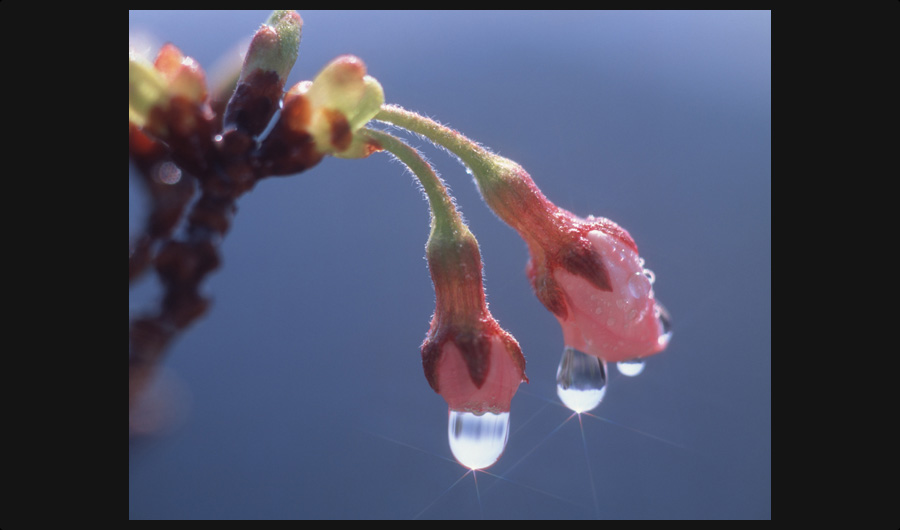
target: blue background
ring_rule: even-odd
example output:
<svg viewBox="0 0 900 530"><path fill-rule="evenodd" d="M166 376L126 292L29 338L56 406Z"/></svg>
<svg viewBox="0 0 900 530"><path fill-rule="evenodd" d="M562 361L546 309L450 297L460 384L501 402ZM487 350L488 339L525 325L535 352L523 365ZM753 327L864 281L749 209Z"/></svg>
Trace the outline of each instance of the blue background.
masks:
<svg viewBox="0 0 900 530"><path fill-rule="evenodd" d="M526 245L487 209L463 167L448 155L412 137L444 177L481 246L490 310L522 345L530 380L513 399L510 444L498 464L473 478L451 458L446 438L447 405L425 382L418 350L434 308L434 296L423 254L428 231L428 207L413 178L385 154L354 161L328 159L302 175L263 181L243 199L222 249L223 267L204 284L215 305L171 349L149 403L164 417L160 431L129 443L129 516L134 518L771 518L771 14L765 12L300 12L305 22L299 57L289 83L311 78L333 57L347 52L361 57L384 88L387 101L431 116L523 165L550 199L577 214L609 217L630 231L656 278L655 293L673 315L674 335L668 351L650 359L643 374L629 379L613 369L605 401L581 422L557 402L554 376L563 347L559 325L533 295L524 272ZM206 13L130 12L129 31L174 43L207 68L267 18L268 11ZM130 315L152 307L159 288L149 277L130 290ZM144 216L141 190L132 177L129 192L129 231L133 236Z"/></svg>

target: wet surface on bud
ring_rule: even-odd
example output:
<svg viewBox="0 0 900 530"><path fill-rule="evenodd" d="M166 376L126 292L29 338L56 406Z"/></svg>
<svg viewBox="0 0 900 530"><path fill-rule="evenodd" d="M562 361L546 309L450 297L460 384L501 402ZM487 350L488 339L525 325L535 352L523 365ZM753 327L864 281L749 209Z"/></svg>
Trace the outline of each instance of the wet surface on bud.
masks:
<svg viewBox="0 0 900 530"><path fill-rule="evenodd" d="M276 72L271 71L255 70L238 84L234 93L226 108L223 122L225 129L235 128L251 136L256 136L263 132L278 108L281 100L284 83L278 76Z"/></svg>
<svg viewBox="0 0 900 530"><path fill-rule="evenodd" d="M609 275L611 290L598 289L584 276L574 274L561 267L554 270L553 275L565 293L567 316L559 318L566 344L584 352L611 362L636 359L661 352L668 340L661 340L665 333L660 317L661 313L654 298L651 280L653 275L643 268L643 261L631 245L621 238L604 230L590 230L587 236L597 260L603 262Z"/></svg>

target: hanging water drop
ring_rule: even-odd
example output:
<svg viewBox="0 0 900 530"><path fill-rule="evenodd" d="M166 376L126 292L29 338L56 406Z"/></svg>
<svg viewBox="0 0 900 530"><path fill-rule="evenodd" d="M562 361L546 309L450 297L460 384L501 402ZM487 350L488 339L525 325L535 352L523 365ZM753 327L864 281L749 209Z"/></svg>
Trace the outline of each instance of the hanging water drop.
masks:
<svg viewBox="0 0 900 530"><path fill-rule="evenodd" d="M567 346L564 350L557 373L557 394L565 406L577 413L587 412L597 407L604 397L606 390L606 362L596 357L586 354Z"/></svg>
<svg viewBox="0 0 900 530"><path fill-rule="evenodd" d="M449 409L448 431L449 443L451 451L458 462L465 467L472 469L482 469L490 466L497 462L502 454L508 441L509 427L509 411L496 414L488 412L478 415L474 413Z"/></svg>
<svg viewBox="0 0 900 530"><path fill-rule="evenodd" d="M633 360L621 361L616 364L618 371L625 376L633 377L639 375L643 370L645 365L642 359L634 359Z"/></svg>
<svg viewBox="0 0 900 530"><path fill-rule="evenodd" d="M658 343L662 348L666 347L670 340L672 335L672 329L671 318L668 312L662 304L656 301L654 307L654 313L658 320L660 328L660 334L658 338Z"/></svg>

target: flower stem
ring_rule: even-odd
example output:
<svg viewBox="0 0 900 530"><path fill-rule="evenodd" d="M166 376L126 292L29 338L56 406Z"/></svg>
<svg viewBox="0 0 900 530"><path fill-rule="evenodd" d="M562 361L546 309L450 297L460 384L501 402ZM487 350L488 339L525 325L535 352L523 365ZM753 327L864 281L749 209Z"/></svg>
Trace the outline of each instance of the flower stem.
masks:
<svg viewBox="0 0 900 530"><path fill-rule="evenodd" d="M496 215L516 230L531 247L538 249L541 243L551 240L558 230L553 221L561 210L545 197L527 172L518 164L511 160L492 153L460 133L428 118L394 105L383 105L374 119L390 123L421 135L452 152L468 167L476 182L483 199Z"/></svg>
<svg viewBox="0 0 900 530"><path fill-rule="evenodd" d="M474 174L480 186L485 177L493 172L494 159L491 153L473 141L456 131L440 124L428 118L395 105L383 105L374 119L391 123L426 137L433 142L446 148L459 157L463 162Z"/></svg>
<svg viewBox="0 0 900 530"><path fill-rule="evenodd" d="M431 166L422 157L417 151L398 138L386 133L366 128L365 134L379 143L384 149L392 154L412 171L423 187L429 202L432 214L432 230L444 234L450 234L463 230L468 231L444 185Z"/></svg>
<svg viewBox="0 0 900 530"><path fill-rule="evenodd" d="M463 323L470 327L478 325L487 309L483 284L481 256L477 240L463 221L443 183L431 167L417 151L391 134L364 128L363 133L407 166L422 184L428 198L432 213L431 231L426 246L426 255L436 293L437 305L433 325L434 330L445 321Z"/></svg>

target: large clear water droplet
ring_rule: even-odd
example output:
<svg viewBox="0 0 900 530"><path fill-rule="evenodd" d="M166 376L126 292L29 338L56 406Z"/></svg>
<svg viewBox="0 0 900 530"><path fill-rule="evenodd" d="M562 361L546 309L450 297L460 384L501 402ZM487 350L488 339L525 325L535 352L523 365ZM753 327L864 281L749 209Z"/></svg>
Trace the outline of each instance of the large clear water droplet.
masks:
<svg viewBox="0 0 900 530"><path fill-rule="evenodd" d="M494 414L489 412L479 415L469 412L449 410L448 432L450 449L457 461L462 465L471 469L482 469L490 466L497 462L505 449L508 440L509 428L509 412Z"/></svg>
<svg viewBox="0 0 900 530"><path fill-rule="evenodd" d="M621 361L616 364L618 371L625 376L633 377L638 375L644 370L644 363L640 358L627 361Z"/></svg>
<svg viewBox="0 0 900 530"><path fill-rule="evenodd" d="M657 301L655 303L654 311L658 319L660 327L660 335L658 338L658 344L663 347L666 347L671 339L672 333L672 324L670 315L663 305Z"/></svg>
<svg viewBox="0 0 900 530"><path fill-rule="evenodd" d="M557 393L564 405L575 412L580 413L592 410L602 401L606 391L607 371L606 362L596 357L588 355L573 348L567 346L564 350L557 373Z"/></svg>

